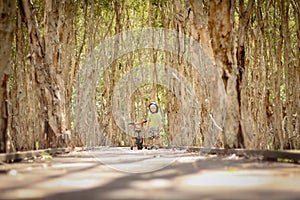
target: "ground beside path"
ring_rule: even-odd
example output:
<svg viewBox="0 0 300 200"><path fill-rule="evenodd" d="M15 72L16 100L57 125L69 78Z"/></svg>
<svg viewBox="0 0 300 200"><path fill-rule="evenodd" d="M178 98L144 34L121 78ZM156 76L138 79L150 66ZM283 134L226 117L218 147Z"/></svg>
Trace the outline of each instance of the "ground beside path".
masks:
<svg viewBox="0 0 300 200"><path fill-rule="evenodd" d="M175 149L141 150L131 150L127 148L108 148L104 147L81 152L71 152L67 154L63 154L50 158L45 155L41 159L24 161L19 163L0 165L0 199L60 199L64 200L85 199L197 199L283 199L300 199L300 164L270 162L247 159L233 155L224 156L206 155Z"/></svg>

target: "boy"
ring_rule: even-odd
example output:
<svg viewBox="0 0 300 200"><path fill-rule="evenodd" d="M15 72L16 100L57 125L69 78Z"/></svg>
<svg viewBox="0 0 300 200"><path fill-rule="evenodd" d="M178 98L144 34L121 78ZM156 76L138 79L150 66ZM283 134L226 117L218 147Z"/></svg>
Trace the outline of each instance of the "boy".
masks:
<svg viewBox="0 0 300 200"><path fill-rule="evenodd" d="M147 126L148 132L149 146L150 144L149 149L151 149L154 147L153 144L153 140L157 141L156 142L156 144L155 148L158 148L160 144L160 133L162 129L162 117L160 113L158 111L158 106L155 102L151 102L149 105L149 110L150 110L147 121L148 121Z"/></svg>

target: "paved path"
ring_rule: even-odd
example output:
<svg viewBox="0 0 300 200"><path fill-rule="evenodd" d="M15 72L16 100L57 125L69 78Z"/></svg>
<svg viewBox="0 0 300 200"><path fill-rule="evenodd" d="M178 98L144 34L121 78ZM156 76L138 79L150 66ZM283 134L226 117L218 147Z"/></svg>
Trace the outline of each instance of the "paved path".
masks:
<svg viewBox="0 0 300 200"><path fill-rule="evenodd" d="M183 150L176 150L168 149L131 151L127 148L100 148L87 152L73 152L48 159L46 155L40 159L12 164L0 164L0 199L60 199L64 200L85 199L203 199L285 199L300 199L300 164L266 162L246 159L232 155L224 157L220 157L209 155L202 156L197 153L188 153Z"/></svg>

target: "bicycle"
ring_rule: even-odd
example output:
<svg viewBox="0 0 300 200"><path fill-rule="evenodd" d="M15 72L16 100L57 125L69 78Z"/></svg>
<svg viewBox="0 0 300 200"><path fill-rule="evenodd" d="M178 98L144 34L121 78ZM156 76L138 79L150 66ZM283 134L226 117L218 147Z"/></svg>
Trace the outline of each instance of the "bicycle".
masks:
<svg viewBox="0 0 300 200"><path fill-rule="evenodd" d="M144 120L144 121L137 123L132 122L127 125L133 125L134 127L134 132L137 134L134 136L132 136L132 139L136 140L135 141L136 146L138 150L142 150L143 148L144 138L141 134L142 129L144 125L147 121L148 120ZM134 146L131 146L131 150L135 149L134 148ZM145 148L147 148L146 145Z"/></svg>

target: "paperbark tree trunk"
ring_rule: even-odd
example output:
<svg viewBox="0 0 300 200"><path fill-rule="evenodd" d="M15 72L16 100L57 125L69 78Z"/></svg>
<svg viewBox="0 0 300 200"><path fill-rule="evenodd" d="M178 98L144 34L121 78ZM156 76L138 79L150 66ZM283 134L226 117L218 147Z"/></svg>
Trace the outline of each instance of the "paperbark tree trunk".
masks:
<svg viewBox="0 0 300 200"><path fill-rule="evenodd" d="M218 1L216 0L207 2L206 10L204 12L204 2L194 0L190 0L191 7L193 11L193 26L195 30L192 32L192 36L196 39L200 39L202 45L215 61L215 63L222 72L222 77L226 93L226 112L225 123L223 133L223 146L228 147L251 147L252 133L251 117L247 116L248 109L247 98L243 85L245 65L244 35L246 31L253 8L254 1L249 1L247 9L242 10L242 15L238 30L236 35L234 23L234 13L235 5L232 5L234 1L227 0L223 1ZM244 4L243 0L240 5Z"/></svg>
<svg viewBox="0 0 300 200"><path fill-rule="evenodd" d="M15 25L14 20L16 8L15 1L3 0L5 1L0 1L0 45L1 43L0 52L0 153L7 152L7 131L8 113L7 109L8 99L8 94L7 89L9 78L12 62L11 63L12 54L11 47L12 49L13 36Z"/></svg>
<svg viewBox="0 0 300 200"><path fill-rule="evenodd" d="M34 122L32 129L33 133L27 133L34 135L35 149L54 147L61 147L70 145L69 122L69 116L66 112L66 101L68 98L65 91L67 87L62 76L68 73L67 63L63 63L62 55L66 52L61 52L60 40L64 40L64 34L68 31L62 28L67 18L64 16L65 12L66 6L71 4L67 1L46 1L44 11L44 29L43 34L41 37L35 11L32 4L29 1L23 0L18 2L30 39L29 44L31 53L28 56L29 64L32 68L34 75L33 93L34 100L31 100L27 106L37 114L30 116Z"/></svg>
<svg viewBox="0 0 300 200"><path fill-rule="evenodd" d="M238 135L241 135L240 118L240 106L237 81L238 70L233 56L234 52L233 22L231 10L232 9L231 0L226 0L224 1L211 1L209 6L208 23L208 28L210 35L212 47L214 54L216 65L222 70L224 86L226 91L226 114L224 130L223 135L223 145L230 147L238 147L241 141L238 141Z"/></svg>

